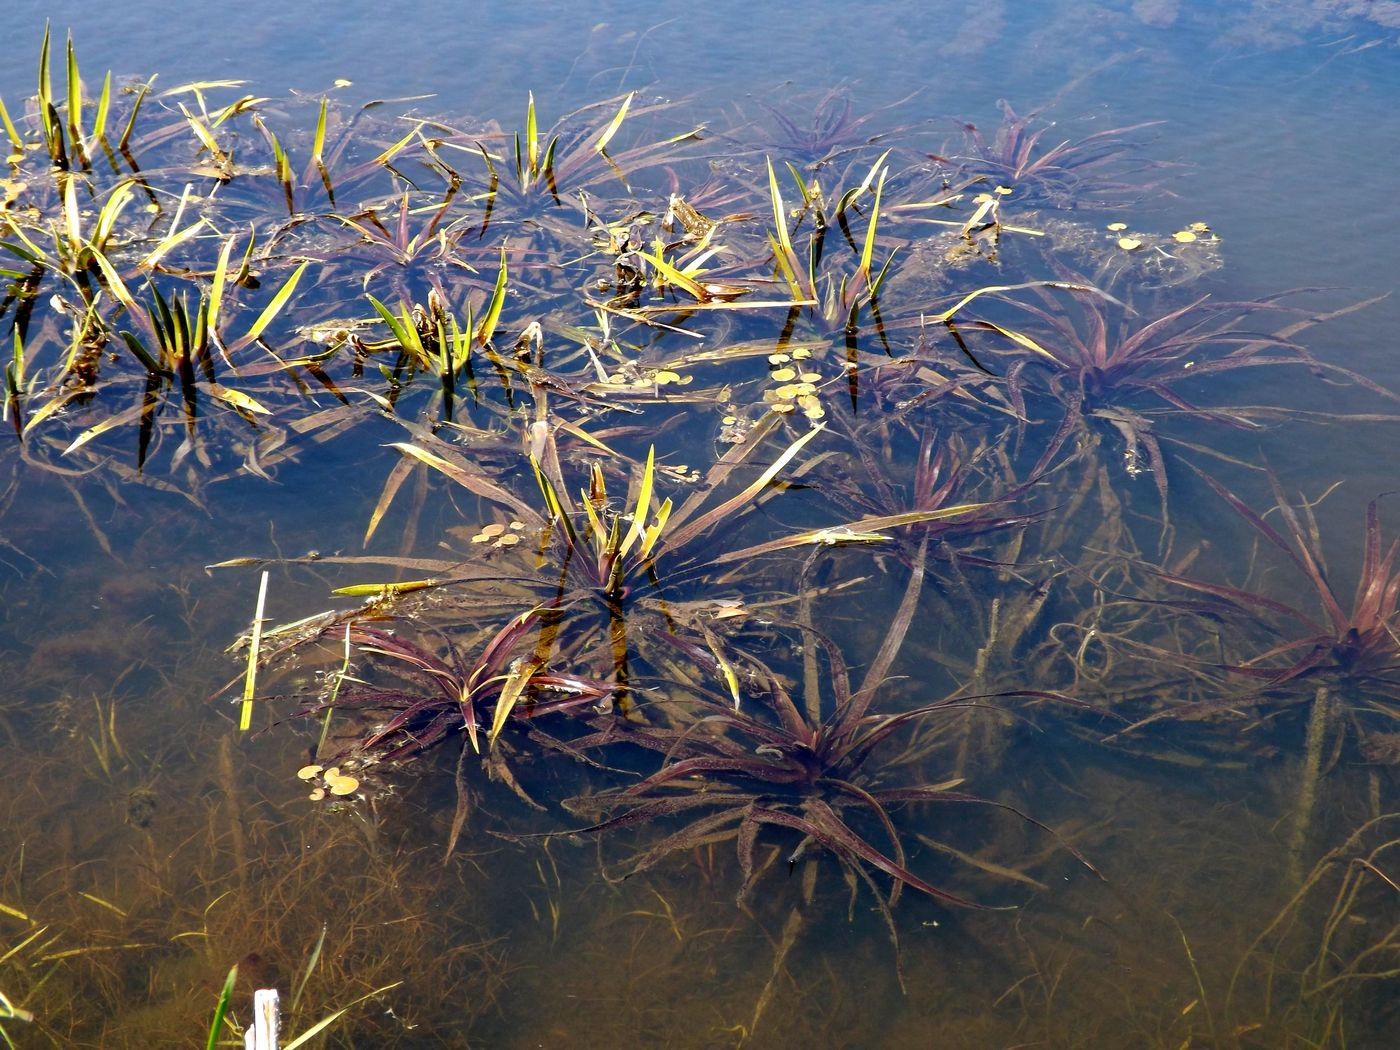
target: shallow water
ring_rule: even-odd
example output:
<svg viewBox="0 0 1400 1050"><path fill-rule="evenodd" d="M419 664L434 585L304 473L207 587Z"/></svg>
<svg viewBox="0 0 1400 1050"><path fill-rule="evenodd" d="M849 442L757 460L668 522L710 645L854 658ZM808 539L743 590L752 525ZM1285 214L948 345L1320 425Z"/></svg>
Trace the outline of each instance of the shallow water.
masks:
<svg viewBox="0 0 1400 1050"><path fill-rule="evenodd" d="M12 679L0 705L7 857L0 871L0 990L38 1020L3 1024L18 1046L176 1046L203 1040L225 973L240 965L233 1011L243 1021L252 987L281 987L297 1032L346 1005L327 1046L568 1046L1384 1046L1396 1019L1395 977L1360 978L1343 967L1393 968L1397 896L1375 877L1338 913L1343 877L1394 871L1396 763L1377 749L1395 723L1393 693L1351 696L1376 748L1334 731L1303 852L1293 849L1312 687L1258 719L1165 720L1105 743L1126 722L1197 694L1180 661L1153 661L1110 640L1204 640L1194 628L1140 633L1141 608L1113 601L1143 578L1107 559L1104 545L1189 577L1306 604L1309 583L1191 470L1209 471L1261 512L1272 504L1266 462L1295 504L1329 495L1313 509L1336 593L1351 598L1368 500L1395 487L1393 397L1292 366L1231 371L1179 391L1208 406L1285 406L1256 431L1163 415L1172 531L1166 554L1152 473L1127 474L1122 433L1108 425L1074 435L1080 454L1025 497L1045 517L1029 525L1016 568L930 561L930 583L884 694L896 710L967 691L1059 689L1091 706L999 700L921 725L879 757L924 784L965 777L964 791L1029 813L1054 835L986 805L948 803L892 809L914 871L998 910L955 909L907 888L893 913L898 952L867 888L828 858L789 864L795 841L773 833L767 869L742 907L733 841L696 845L625 881L626 859L678 825L645 826L583 841L546 836L581 824L556 803L610 786L608 773L523 748L513 768L538 811L503 785L474 780L475 804L450 859L459 738L375 782L382 795L337 809L309 802L295 772L315 751L319 725L289 718L294 702L265 704L250 735L236 732L239 659L222 651L253 618L257 570L204 568L238 556L272 559L268 620L281 624L337 605L332 588L384 577L384 569L335 561L356 554L404 429L368 415L330 441L300 436L249 461L246 429L204 422L210 466L181 455L179 413L166 416L142 485L129 427L95 440L71 477L29 463L8 427L0 451L0 646ZM676 102L653 120L672 133L707 124L704 146L673 168L682 188L717 175L763 192L780 111L801 124L834 88L886 139L853 155L856 180L892 145L891 200L928 156L960 149L959 121L995 129L1000 99L1052 122L1045 144L1157 120L1129 136L1137 163L1098 201L1083 187L1024 223L1072 222L1104 258L1108 222L1161 236L1202 221L1220 236L1218 265L1122 275L1112 289L1145 309L1321 288L1292 300L1324 313L1391 291L1400 213L1392 203L1399 138L1400 22L1387 5L1138 3L933 5L806 6L802 14L722 2L672 19L640 3L473 12L423 4L401 18L369 5L243 5L221 13L217 45L206 18L184 8L11 4L0 97L23 113L44 18L71 29L90 93L101 70L174 84L236 78L269 103L275 125L304 156L323 91L349 112L371 99L435 95L375 110L374 151L402 112L516 128L532 91L544 120L629 91ZM838 546L816 563L822 624L860 678L894 617L908 574L891 552ZM443 558L492 514L484 502L426 478L406 483L368 550L385 557ZM1000 260L945 273L914 222L886 227L901 243L888 308L976 285L1049 276L1038 244L1006 233ZM1395 296L1299 332L1314 357L1399 391ZM642 424L671 458L703 469L724 451L724 405L649 404L600 426ZM695 390L725 382L759 399L782 321L759 313L692 322L712 346L762 342L759 357L696 370ZM310 281L295 301L297 324L368 313L353 265ZM796 488L767 503L743 543L831 523L828 492ZM999 443L1009 432L942 400L926 412L942 442ZM571 259L522 273L555 304L610 267ZM754 625L745 639L795 687L803 673L801 643ZM773 598L781 573L682 585L681 598ZM833 417L868 420L874 401L848 412L838 337L817 360ZM264 680L268 692L314 689L340 662L331 649ZM61 447L101 416L58 417L50 444L27 436L30 457L65 469ZM692 349L675 333L630 334L651 363ZM663 211L671 173L653 169L633 185L643 206ZM1053 427L1042 426L1007 456L1023 481ZM880 462L912 463L916 439L874 434ZM523 290L508 301L501 321L511 340L537 309ZM280 202L239 193L238 179L224 193L242 223ZM983 559L1014 560L1003 533L972 544ZM494 245L471 282L479 301L495 274ZM606 763L643 770L637 750L607 753ZM893 356L910 352L916 334L892 327ZM405 416L426 406L421 381L404 395ZM515 491L537 499L529 473L514 472ZM632 433L622 451L644 459L646 440ZM1307 873L1331 849L1342 862ZM820 175L830 193L844 162Z"/></svg>

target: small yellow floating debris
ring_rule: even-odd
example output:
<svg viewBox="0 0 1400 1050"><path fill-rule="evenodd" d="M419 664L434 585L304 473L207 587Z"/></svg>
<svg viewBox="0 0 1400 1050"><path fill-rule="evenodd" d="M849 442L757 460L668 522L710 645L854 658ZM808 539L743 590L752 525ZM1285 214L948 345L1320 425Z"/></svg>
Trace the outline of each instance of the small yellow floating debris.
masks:
<svg viewBox="0 0 1400 1050"><path fill-rule="evenodd" d="M359 782L355 777L345 776L327 782L331 795L344 796L354 793L359 787Z"/></svg>
<svg viewBox="0 0 1400 1050"><path fill-rule="evenodd" d="M296 775L299 779L306 780L310 780L318 776L322 773L323 767L316 764L313 764L304 766L298 770Z"/></svg>
<svg viewBox="0 0 1400 1050"><path fill-rule="evenodd" d="M1117 232L1125 230L1128 228L1126 223L1120 222L1115 222L1107 225L1107 229L1110 231Z"/></svg>
<svg viewBox="0 0 1400 1050"><path fill-rule="evenodd" d="M774 370L771 374L771 378L777 382L786 382L796 378L797 374L796 370L790 367L783 367Z"/></svg>
<svg viewBox="0 0 1400 1050"><path fill-rule="evenodd" d="M1172 234L1173 240L1182 243L1190 243L1197 240L1197 234L1188 230L1182 230Z"/></svg>
<svg viewBox="0 0 1400 1050"><path fill-rule="evenodd" d="M790 355L783 353L776 353L768 356L768 360L770 364L777 365L781 365L787 363L793 359Z"/></svg>
<svg viewBox="0 0 1400 1050"><path fill-rule="evenodd" d="M1132 251L1141 248L1143 242L1136 238L1128 237L1124 237L1117 240L1118 247L1126 251Z"/></svg>
<svg viewBox="0 0 1400 1050"><path fill-rule="evenodd" d="M793 360L804 360L809 359L812 355L812 350L805 348L797 348L792 351L791 356Z"/></svg>

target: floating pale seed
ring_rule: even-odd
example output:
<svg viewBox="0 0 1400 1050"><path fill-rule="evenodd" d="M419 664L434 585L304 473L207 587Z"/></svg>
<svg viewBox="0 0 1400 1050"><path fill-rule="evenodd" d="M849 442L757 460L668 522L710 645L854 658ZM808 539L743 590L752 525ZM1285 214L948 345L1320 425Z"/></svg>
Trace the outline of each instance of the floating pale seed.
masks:
<svg viewBox="0 0 1400 1050"><path fill-rule="evenodd" d="M313 801L320 801L326 797L326 793L325 788L317 787L309 794L308 798Z"/></svg>
<svg viewBox="0 0 1400 1050"><path fill-rule="evenodd" d="M1106 228L1110 231L1118 232L1127 229L1127 224L1122 222L1115 222L1107 225Z"/></svg>
<svg viewBox="0 0 1400 1050"><path fill-rule="evenodd" d="M502 536L498 539L496 545L506 547L513 546L519 543L521 538L518 534L511 533Z"/></svg>
<svg viewBox="0 0 1400 1050"><path fill-rule="evenodd" d="M1174 240L1180 243L1188 243L1196 241L1197 237L1196 233L1186 230L1174 232L1172 236Z"/></svg>
<svg viewBox="0 0 1400 1050"><path fill-rule="evenodd" d="M811 350L806 348L798 348L793 350L791 356L793 360L806 360L812 356Z"/></svg>
<svg viewBox="0 0 1400 1050"><path fill-rule="evenodd" d="M505 531L505 525L498 523L493 523L484 526L481 530L481 535L490 538L498 536Z"/></svg>
<svg viewBox="0 0 1400 1050"><path fill-rule="evenodd" d="M795 409L794 405L786 402L780 402L774 404L772 407L773 411L785 414L793 412Z"/></svg>
<svg viewBox="0 0 1400 1050"><path fill-rule="evenodd" d="M1210 227L1205 222L1195 222L1188 225L1187 229L1195 232L1199 234L1210 232Z"/></svg>
<svg viewBox="0 0 1400 1050"><path fill-rule="evenodd" d="M297 771L297 778L304 780L309 780L314 778L322 772L322 766L315 764L304 766Z"/></svg>
<svg viewBox="0 0 1400 1050"><path fill-rule="evenodd" d="M805 383L812 384L818 382L821 378L820 374L812 372L808 372L800 374L800 379Z"/></svg>
<svg viewBox="0 0 1400 1050"><path fill-rule="evenodd" d="M484 532L471 536L471 543L481 543L486 542L492 538Z"/></svg>
<svg viewBox="0 0 1400 1050"><path fill-rule="evenodd" d="M771 377L774 381L781 382L786 382L795 378L797 374L793 368L787 367L783 367L775 370L771 373Z"/></svg>
<svg viewBox="0 0 1400 1050"><path fill-rule="evenodd" d="M1119 239L1117 243L1120 248L1126 251L1132 251L1142 247L1142 241L1138 239L1130 237L1124 237Z"/></svg>
<svg viewBox="0 0 1400 1050"><path fill-rule="evenodd" d="M793 359L788 354L780 353L769 355L768 360L770 364L779 365L786 363Z"/></svg>
<svg viewBox="0 0 1400 1050"><path fill-rule="evenodd" d="M351 794L359 788L359 781L353 777L343 777L336 780L330 784L329 789L331 794L339 796L343 796Z"/></svg>
<svg viewBox="0 0 1400 1050"><path fill-rule="evenodd" d="M995 194L1002 196L1006 196L1011 194L1015 191L1010 187L1004 186L999 186L995 188Z"/></svg>
<svg viewBox="0 0 1400 1050"><path fill-rule="evenodd" d="M525 523L518 521L512 521L509 526L512 531L522 531L526 528Z"/></svg>
<svg viewBox="0 0 1400 1050"><path fill-rule="evenodd" d="M669 383L675 383L680 381L681 377L678 373L668 370L663 370L655 373L654 380L657 385L663 385Z"/></svg>
<svg viewBox="0 0 1400 1050"><path fill-rule="evenodd" d="M729 415L722 418L721 423L725 426L732 426L738 422L737 416Z"/></svg>

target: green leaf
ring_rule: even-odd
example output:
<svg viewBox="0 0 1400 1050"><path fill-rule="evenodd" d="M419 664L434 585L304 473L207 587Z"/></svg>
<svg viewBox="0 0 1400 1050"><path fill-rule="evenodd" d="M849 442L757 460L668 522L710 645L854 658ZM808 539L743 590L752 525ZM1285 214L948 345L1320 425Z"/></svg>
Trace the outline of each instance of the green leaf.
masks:
<svg viewBox="0 0 1400 1050"><path fill-rule="evenodd" d="M224 1021L237 977L238 969L236 965L230 969L225 981L217 1003L206 1046L206 1050L216 1050Z"/></svg>
<svg viewBox="0 0 1400 1050"><path fill-rule="evenodd" d="M618 112L597 140L594 147L596 152L603 153L608 145L619 129L635 96L635 91L627 95Z"/></svg>
<svg viewBox="0 0 1400 1050"><path fill-rule="evenodd" d="M245 344L256 340L282 309L293 294L299 280L310 262L303 262L295 270L259 316L241 342Z"/></svg>
<svg viewBox="0 0 1400 1050"><path fill-rule="evenodd" d="M504 302L507 280L506 250L504 245L501 250L500 263L496 284L485 314L479 324L476 334L477 345L485 346L491 339L495 332Z"/></svg>

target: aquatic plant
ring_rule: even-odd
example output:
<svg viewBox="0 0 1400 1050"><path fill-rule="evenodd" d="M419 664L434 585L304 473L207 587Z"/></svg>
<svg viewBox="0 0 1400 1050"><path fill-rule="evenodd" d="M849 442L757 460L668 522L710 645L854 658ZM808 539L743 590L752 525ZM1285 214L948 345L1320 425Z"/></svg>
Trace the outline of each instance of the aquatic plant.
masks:
<svg viewBox="0 0 1400 1050"><path fill-rule="evenodd" d="M621 790L573 799L569 806L579 812L623 810L577 833L602 833L683 815L683 827L646 846L628 866L629 875L646 871L676 853L716 841L735 840L740 867L740 899L747 897L767 866L756 861L760 836L774 828L797 834L797 845L786 858L790 867L817 847L833 857L855 885L869 888L892 937L898 940L891 911L906 886L949 904L976 906L968 899L925 880L907 866L905 847L891 814L891 808L926 802L982 803L999 806L1030 820L1015 809L955 790L962 778L934 784L895 777L904 764L875 761L871 757L901 729L989 698L957 695L890 714L877 710L875 700L913 622L924 582L928 539L918 542L904 596L859 687L853 689L847 664L833 642L809 626L793 625L803 641L803 694L796 700L779 672L743 645L726 646L707 630L703 647L676 635L666 639L691 664L722 672L734 690L729 697L705 688L687 688L685 700L673 697L656 708L665 726L610 727L572 742L577 749L629 742L665 756L663 767ZM856 828L864 817L872 821L886 844L880 846ZM1047 692L1017 691L1002 695L1069 700ZM892 879L888 893L879 887L874 872Z"/></svg>
<svg viewBox="0 0 1400 1050"><path fill-rule="evenodd" d="M824 493L858 517L898 521L902 516L951 511L948 515L913 521L905 527L890 530L901 560L909 565L919 544L927 543L930 555L971 564L995 565L1000 563L966 549L968 543L1029 525L1043 516L1044 511L1014 511L1011 506L1028 495L1031 485L1001 484L995 476L976 478L973 473L993 461L988 473L996 468L997 444L971 450L958 433L944 434L926 419L917 433L917 449L912 455L912 477L904 455L877 455L869 440L890 423L890 416L857 429L852 440L855 474L848 473L841 465L830 466L820 482ZM979 481L993 489L982 498L969 499L968 492Z"/></svg>
<svg viewBox="0 0 1400 1050"><path fill-rule="evenodd" d="M1152 121L1099 131L1078 140L1066 139L1046 148L1041 142L1056 124L1042 121L1039 108L1020 116L1004 98L997 103L1004 117L989 138L975 123L959 123L972 152L965 155L933 156L937 160L962 166L969 174L980 174L1026 198L1060 207L1104 206L1140 196L1148 187L1138 182L1120 181L1126 173L1147 166L1141 162L1122 165L1136 145L1123 136L1163 123Z"/></svg>
<svg viewBox="0 0 1400 1050"><path fill-rule="evenodd" d="M1283 534L1215 479L1207 476L1205 481L1273 547L1282 552L1307 583L1324 618L1319 619L1304 608L1255 592L1166 573L1163 578L1211 597L1268 625L1281 641L1246 661L1225 665L1231 673L1252 678L1271 690L1298 681L1324 676L1373 696L1400 686L1400 574L1395 565L1400 540L1383 549L1377 500L1368 503L1362 533L1362 561L1353 598L1348 605L1329 580L1310 505L1304 504L1300 513L1285 497L1277 478L1271 475L1276 507L1284 527ZM1300 635L1288 631L1287 623L1303 629Z"/></svg>
<svg viewBox="0 0 1400 1050"><path fill-rule="evenodd" d="M472 193L484 201L485 212L481 224L482 234L496 222L516 231L527 218L547 220L546 206L556 207L582 192L590 192L614 180L630 191L629 179L638 173L681 158L686 145L700 140L703 127L697 126L664 139L619 148L613 145L625 121L667 110L667 102L646 103L633 108L636 92L584 106L562 117L550 129L541 131L533 94L529 94L523 131L508 133L493 129L475 132L432 123L434 160L475 189ZM445 159L465 154L483 163L462 175ZM591 120L594 111L611 109L616 104L617 110L605 124ZM510 152L504 157L489 148L504 139Z"/></svg>
<svg viewBox="0 0 1400 1050"><path fill-rule="evenodd" d="M1394 1015L1387 987L1395 975L1395 959L1400 953L1400 925L1395 919L1397 884L1391 873L1400 839L1397 830L1400 814L1385 811L1366 820L1312 866L1287 902L1250 943L1230 978L1224 1011L1240 1032L1265 1032L1270 1038L1287 1039L1290 1032L1307 1031L1314 1046L1341 1047L1348 1044L1347 1033L1368 1025L1367 1014Z"/></svg>
<svg viewBox="0 0 1400 1050"><path fill-rule="evenodd" d="M777 126L777 133L765 148L787 156L806 169L819 170L839 158L890 138L903 135L928 122L911 122L890 126L882 121L886 114L914 98L916 93L867 111L856 112L849 89L843 86L828 89L811 107L810 112L795 113L802 102L796 99L784 109L760 101Z"/></svg>
<svg viewBox="0 0 1400 1050"><path fill-rule="evenodd" d="M1005 371L1007 398L1023 419L1031 402L1048 399L1058 407L1060 418L1031 472L1035 476L1045 471L1071 437L1090 423L1119 436L1124 443L1123 460L1128 474L1151 473L1159 492L1165 533L1168 524L1166 462L1152 412L1163 411L1246 429L1259 426L1245 414L1228 407L1205 407L1188 398L1183 385L1208 383L1210 378L1246 368L1305 367L1318 374L1332 374L1390 398L1395 396L1349 369L1318 360L1292 337L1311 325L1357 308L1363 303L1293 322L1271 332L1254 330L1245 324L1253 316L1284 310L1277 297L1253 302L1215 302L1204 296L1143 322L1131 307L1103 292L1081 284L1066 289L1069 296L1051 298L1052 285L1032 289L1044 305L1017 298L1011 309L1030 316L1034 323L1013 329L985 317L961 321L960 329L994 332L1001 345L991 353L1011 360ZM1075 304L1074 310L1065 309L1065 299Z"/></svg>
<svg viewBox="0 0 1400 1050"><path fill-rule="evenodd" d="M365 711L376 719L373 731L341 750L321 757L325 764L351 769L381 761L392 761L432 747L451 732L464 731L474 753L482 749L481 732L487 733L486 745L494 744L511 713L527 712L533 717L604 699L612 691L606 683L546 670L539 655L521 656L522 645L539 626L543 611L535 608L511 619L503 628L480 631L487 641L469 662L451 639L438 639L446 653L442 657L401 636L413 622L400 622L397 634L392 623L376 627L354 622L324 627L314 639L344 640L363 657L385 657L375 664L380 673L375 682L357 681L335 688L332 694L302 708L299 713L309 715L332 711ZM407 687L389 685L378 680L386 670L409 683ZM531 695L528 705L519 703L528 689Z"/></svg>

